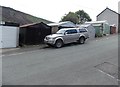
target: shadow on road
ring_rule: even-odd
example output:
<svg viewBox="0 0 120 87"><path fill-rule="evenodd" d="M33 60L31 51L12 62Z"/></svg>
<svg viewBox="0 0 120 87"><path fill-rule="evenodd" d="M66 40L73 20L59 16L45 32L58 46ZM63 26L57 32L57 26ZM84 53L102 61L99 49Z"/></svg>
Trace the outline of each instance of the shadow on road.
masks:
<svg viewBox="0 0 120 87"><path fill-rule="evenodd" d="M47 45L42 48L45 49L49 49L47 48L52 49L59 49L63 48L76 46L81 45L81 46L87 44L87 43L82 44L74 43L68 43L70 44L65 44L64 46L60 48L56 48L53 46L49 46Z"/></svg>

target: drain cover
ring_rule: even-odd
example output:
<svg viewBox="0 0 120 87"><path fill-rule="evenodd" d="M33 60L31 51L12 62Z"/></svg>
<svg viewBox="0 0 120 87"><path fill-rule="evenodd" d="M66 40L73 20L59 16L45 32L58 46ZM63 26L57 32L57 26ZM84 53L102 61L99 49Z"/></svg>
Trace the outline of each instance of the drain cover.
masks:
<svg viewBox="0 0 120 87"><path fill-rule="evenodd" d="M115 65L108 62L105 62L96 66L95 67L101 71L109 75L110 76L111 76L119 80L118 75L119 69L118 71L118 66Z"/></svg>

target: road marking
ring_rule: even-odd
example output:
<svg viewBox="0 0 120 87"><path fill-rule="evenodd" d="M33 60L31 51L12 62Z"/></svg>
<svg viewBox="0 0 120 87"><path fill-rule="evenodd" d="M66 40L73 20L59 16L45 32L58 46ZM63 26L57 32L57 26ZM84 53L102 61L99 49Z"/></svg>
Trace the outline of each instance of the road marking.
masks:
<svg viewBox="0 0 120 87"><path fill-rule="evenodd" d="M109 74L99 69L97 70L104 74L112 78L118 80L116 81L120 81L120 80Z"/></svg>

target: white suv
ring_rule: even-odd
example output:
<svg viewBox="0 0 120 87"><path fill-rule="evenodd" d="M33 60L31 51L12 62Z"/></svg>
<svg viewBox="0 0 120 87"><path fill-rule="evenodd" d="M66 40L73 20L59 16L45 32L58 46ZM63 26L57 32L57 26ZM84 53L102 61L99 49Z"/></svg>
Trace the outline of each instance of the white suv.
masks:
<svg viewBox="0 0 120 87"><path fill-rule="evenodd" d="M60 48L61 47L65 44L72 43L73 42L77 42L81 44L84 44L85 40L89 37L88 34L88 30L86 29L72 28L63 28L65 29L60 29L56 34L48 35L45 37L44 42L49 45L55 46L56 48Z"/></svg>

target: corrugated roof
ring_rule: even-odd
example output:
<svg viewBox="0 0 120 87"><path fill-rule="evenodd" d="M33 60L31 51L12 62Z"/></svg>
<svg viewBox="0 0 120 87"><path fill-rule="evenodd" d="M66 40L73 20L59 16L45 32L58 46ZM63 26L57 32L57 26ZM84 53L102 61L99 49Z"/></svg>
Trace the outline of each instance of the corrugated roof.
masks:
<svg viewBox="0 0 120 87"><path fill-rule="evenodd" d="M93 24L81 24L83 25L79 25L78 27L82 27L86 28L92 25Z"/></svg>
<svg viewBox="0 0 120 87"><path fill-rule="evenodd" d="M67 26L71 27L75 27L77 26L73 23L69 21L65 21L65 22L53 23L48 24L46 25L53 26Z"/></svg>
<svg viewBox="0 0 120 87"><path fill-rule="evenodd" d="M85 22L85 24L90 24L101 23L109 23L105 20L103 21L97 21Z"/></svg>
<svg viewBox="0 0 120 87"><path fill-rule="evenodd" d="M26 24L19 27L23 28L21 27L26 27L30 26L41 23L42 22L37 23L39 22L36 23Z"/></svg>
<svg viewBox="0 0 120 87"><path fill-rule="evenodd" d="M58 26L60 24L58 23L51 23L46 25L53 26Z"/></svg>

